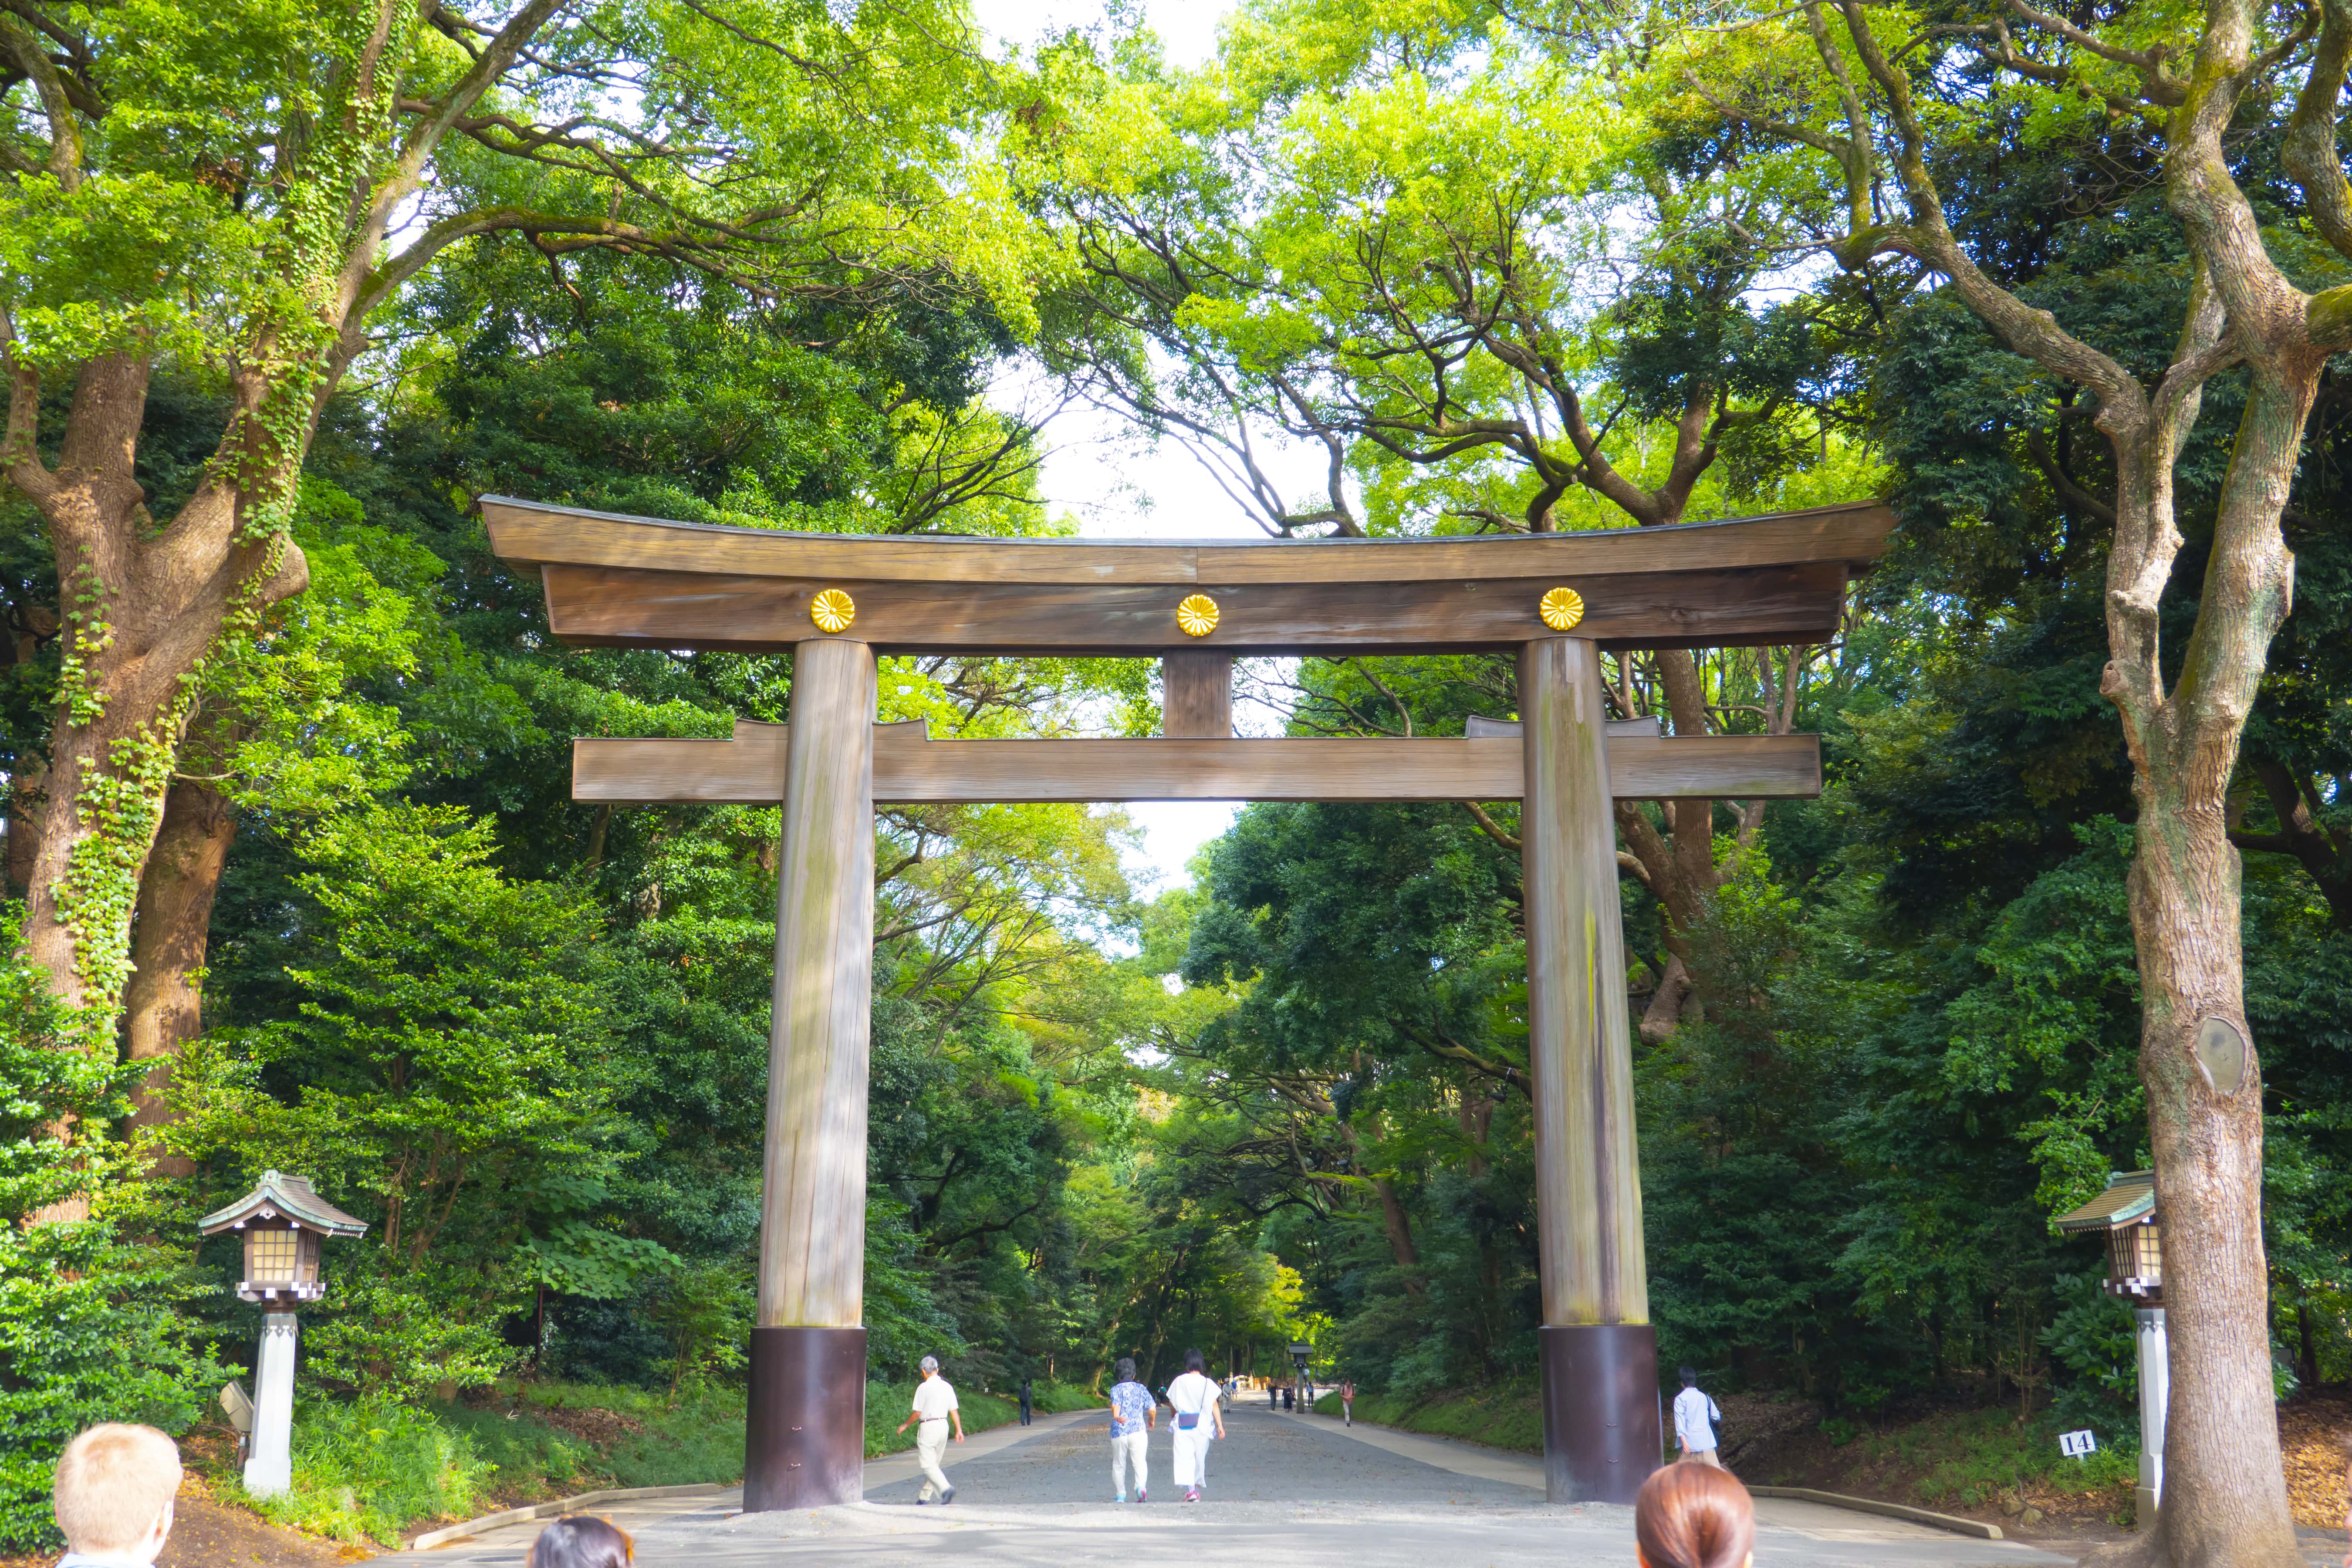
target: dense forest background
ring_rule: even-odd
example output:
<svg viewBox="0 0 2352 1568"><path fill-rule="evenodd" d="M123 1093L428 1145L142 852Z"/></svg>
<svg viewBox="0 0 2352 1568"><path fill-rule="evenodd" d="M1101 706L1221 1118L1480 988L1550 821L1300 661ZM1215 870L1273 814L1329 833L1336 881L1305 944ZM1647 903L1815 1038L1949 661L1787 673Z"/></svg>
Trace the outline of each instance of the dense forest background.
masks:
<svg viewBox="0 0 2352 1568"><path fill-rule="evenodd" d="M1654 86L1640 129L1599 107L1614 88L1557 27L1507 7L1254 0L1205 68L1179 71L1118 11L971 88L999 205L961 243L1023 266L860 270L779 293L640 255L554 253L511 236L459 247L402 297L312 445L294 524L312 580L209 673L140 915L198 902L200 1022L180 1029L168 1095L70 1159L105 1175L98 1219L0 1239L0 1471L23 1532L54 1436L110 1411L194 1422L258 1326L230 1295L236 1242L192 1243L192 1221L274 1167L301 1173L373 1228L330 1249L331 1295L304 1322L306 1392L426 1405L520 1378L723 1387L740 1366L751 1310L779 814L747 808L581 808L567 798L572 735L709 735L790 712L788 659L565 649L550 639L537 581L491 559L475 500L485 493L692 521L835 531L1068 532L1039 491L1044 432L990 399L1015 372L1203 453L1257 521L1309 534L1633 526L1885 496L1901 527L1833 646L1613 660L1612 703L1674 731L1818 731L1829 784L1817 802L1621 808L1647 1239L1662 1363L1700 1366L1714 1387L1793 1391L1845 1417L1939 1404L2013 1408L2133 1440L2130 1316L2098 1289L2104 1260L2048 1220L2147 1154L2126 873L2135 826L2127 759L2100 686L2107 473L2079 400L1994 342L1916 268L1790 262L1804 194L1717 188L1769 149ZM1140 888L1121 865L1122 814L1055 805L889 810L880 826L866 1311L877 1378L939 1352L960 1384L1090 1383L1120 1353L1164 1380L1188 1345L1262 1372L1298 1336L1338 1374L1406 1400L1527 1383L1537 1321L1516 807L1257 805L1200 855L1191 886ZM2328 380L2287 512L2297 587L2241 764L2248 1009L2263 1050L2275 1374L2281 1394L2352 1376L2352 818L2342 803L2352 699L2352 570L2341 377ZM2179 331L2186 254L2130 123L2053 138L2019 121L1941 154L1950 221L1982 266L2035 305L2162 357ZM1156 672L1135 661L886 660L880 715L956 735L1153 732ZM1446 734L1515 708L1507 659L1423 658L1254 666L1244 689L1289 733ZM43 1045L63 1026L32 975L2 985L0 1215L21 1220L56 1192L59 1106L127 1107L146 1064L88 1074ZM60 679L59 587L31 507L0 496L0 580L10 630L0 741L19 802L38 778ZM223 386L194 363L158 373L139 471L157 516L191 489L220 439ZM2181 463L2190 584L2242 389L2223 375ZM2254 106L2234 147L2273 223L2300 221L2274 167L2283 120ZM1284 496L1252 444L1277 437L1331 456L1327 494ZM170 995L132 991L129 1028L173 1033Z"/></svg>

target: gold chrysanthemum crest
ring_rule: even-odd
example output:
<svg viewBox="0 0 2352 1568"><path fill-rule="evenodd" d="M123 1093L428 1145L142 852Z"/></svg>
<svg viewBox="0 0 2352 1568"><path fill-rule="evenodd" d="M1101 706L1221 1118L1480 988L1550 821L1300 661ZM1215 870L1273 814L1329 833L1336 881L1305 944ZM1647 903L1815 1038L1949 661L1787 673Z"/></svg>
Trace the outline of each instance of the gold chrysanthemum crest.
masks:
<svg viewBox="0 0 2352 1568"><path fill-rule="evenodd" d="M1538 611L1540 617L1549 627L1556 631L1565 632L1577 626L1584 617L1585 606L1582 598L1575 590L1565 586L1555 586L1545 593L1539 601Z"/></svg>
<svg viewBox="0 0 2352 1568"><path fill-rule="evenodd" d="M825 633L836 634L847 629L855 621L856 608L853 599L846 592L837 589L826 589L816 595L810 604L810 617L814 625Z"/></svg>
<svg viewBox="0 0 2352 1568"><path fill-rule="evenodd" d="M1203 595L1192 595L1183 599L1177 607L1176 615L1180 629L1189 637L1199 637L1207 636L1214 630L1218 623L1219 610L1214 599Z"/></svg>

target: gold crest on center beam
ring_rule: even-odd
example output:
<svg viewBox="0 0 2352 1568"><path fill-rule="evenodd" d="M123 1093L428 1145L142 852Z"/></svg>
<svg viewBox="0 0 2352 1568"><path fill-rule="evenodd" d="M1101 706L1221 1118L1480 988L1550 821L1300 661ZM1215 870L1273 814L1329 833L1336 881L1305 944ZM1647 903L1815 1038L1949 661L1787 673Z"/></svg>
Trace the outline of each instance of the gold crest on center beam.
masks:
<svg viewBox="0 0 2352 1568"><path fill-rule="evenodd" d="M1199 637L1210 635L1216 627L1219 618L1219 609L1214 600L1207 595L1196 594L1186 597L1177 605L1176 617L1181 630L1189 637Z"/></svg>
<svg viewBox="0 0 2352 1568"><path fill-rule="evenodd" d="M856 607L852 597L845 591L828 588L817 594L811 602L809 614L813 624L822 631L836 635L847 629L855 620Z"/></svg>
<svg viewBox="0 0 2352 1568"><path fill-rule="evenodd" d="M1545 625L1555 631L1565 632L1572 629L1582 621L1585 612L1584 601L1576 591L1566 586L1555 586L1543 595L1538 605L1538 613Z"/></svg>

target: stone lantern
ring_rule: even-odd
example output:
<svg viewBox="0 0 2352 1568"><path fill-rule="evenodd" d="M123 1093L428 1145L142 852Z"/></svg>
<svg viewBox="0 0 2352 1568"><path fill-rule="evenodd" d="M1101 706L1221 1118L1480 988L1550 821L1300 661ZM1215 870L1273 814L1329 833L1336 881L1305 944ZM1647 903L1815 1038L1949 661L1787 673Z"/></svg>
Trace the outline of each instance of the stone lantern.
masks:
<svg viewBox="0 0 2352 1568"><path fill-rule="evenodd" d="M325 1293L320 1266L320 1245L324 1237L359 1237L367 1225L320 1199L307 1179L269 1170L252 1192L198 1222L204 1237L234 1230L243 1237L244 1266L236 1294L243 1300L262 1304L265 1310L244 1479L247 1490L257 1496L277 1495L289 1489L291 1406L297 1331L296 1305L319 1300Z"/></svg>
<svg viewBox="0 0 2352 1568"><path fill-rule="evenodd" d="M2110 1173L2106 1189L2089 1203L2057 1217L2054 1224L2063 1234L2102 1234L2107 1245L2109 1275L2106 1289L2133 1302L2137 1327L2137 1342L2141 1442L2136 1516L2141 1530L2153 1527L2161 1493L2168 1378L2161 1238L2152 1171Z"/></svg>

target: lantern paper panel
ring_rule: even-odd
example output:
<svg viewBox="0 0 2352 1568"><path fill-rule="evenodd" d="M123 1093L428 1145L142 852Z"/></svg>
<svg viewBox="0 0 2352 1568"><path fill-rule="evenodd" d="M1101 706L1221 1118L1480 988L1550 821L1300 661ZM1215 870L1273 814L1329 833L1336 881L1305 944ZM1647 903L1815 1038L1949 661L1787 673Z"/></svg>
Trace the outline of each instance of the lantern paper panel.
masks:
<svg viewBox="0 0 2352 1568"><path fill-rule="evenodd" d="M296 1282L299 1248L298 1232L291 1227L253 1226L246 1233L246 1277L250 1283L262 1286L290 1286Z"/></svg>
<svg viewBox="0 0 2352 1568"><path fill-rule="evenodd" d="M2160 1294L2163 1272L2160 1231L2157 1224L2145 1222L2120 1226L2109 1232L2110 1288L2119 1294L2151 1297Z"/></svg>

